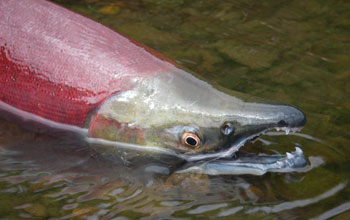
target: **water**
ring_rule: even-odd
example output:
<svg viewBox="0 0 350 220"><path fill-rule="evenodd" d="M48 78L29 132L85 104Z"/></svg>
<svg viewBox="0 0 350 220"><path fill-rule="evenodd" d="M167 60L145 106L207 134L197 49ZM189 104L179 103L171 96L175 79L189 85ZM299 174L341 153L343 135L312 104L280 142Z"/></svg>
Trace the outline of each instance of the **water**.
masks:
<svg viewBox="0 0 350 220"><path fill-rule="evenodd" d="M350 219L350 156L350 73L349 2L325 0L291 1L242 1L154 0L112 1L82 0L78 1L56 0L56 2L113 28L159 51L198 74L204 79L218 86L243 92L248 94L297 106L305 112L308 122L301 135L282 136L277 133L271 133L244 147L246 151L271 153L292 151L300 145L309 161L320 165L305 173L276 174L270 173L260 176L241 175L235 176L210 176L195 174L169 174L154 164L132 166L125 161L113 162L98 155L91 155L89 148L76 141L65 138L59 139L25 130L16 124L2 120L0 124L0 219L34 218L39 219L75 218L80 219L277 219Z"/></svg>

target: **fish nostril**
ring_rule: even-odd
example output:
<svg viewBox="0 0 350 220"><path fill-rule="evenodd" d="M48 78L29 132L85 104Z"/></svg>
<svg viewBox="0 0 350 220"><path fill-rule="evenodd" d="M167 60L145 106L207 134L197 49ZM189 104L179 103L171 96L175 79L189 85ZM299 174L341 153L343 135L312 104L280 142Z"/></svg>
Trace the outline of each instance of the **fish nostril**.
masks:
<svg viewBox="0 0 350 220"><path fill-rule="evenodd" d="M287 127L288 125L288 123L283 120L280 120L277 124L278 127Z"/></svg>
<svg viewBox="0 0 350 220"><path fill-rule="evenodd" d="M224 126L221 127L221 132L225 135L230 135L233 131L234 133L234 128L232 124L233 123L225 123Z"/></svg>

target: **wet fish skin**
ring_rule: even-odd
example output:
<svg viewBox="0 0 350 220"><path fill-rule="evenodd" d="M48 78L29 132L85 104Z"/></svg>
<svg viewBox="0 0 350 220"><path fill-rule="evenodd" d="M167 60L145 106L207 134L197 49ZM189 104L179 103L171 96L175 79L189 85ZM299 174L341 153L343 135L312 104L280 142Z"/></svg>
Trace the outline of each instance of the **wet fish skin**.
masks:
<svg viewBox="0 0 350 220"><path fill-rule="evenodd" d="M256 100L246 101L242 95L232 91L228 94L195 77L162 55L96 22L49 2L41 0L2 0L0 6L0 100L3 104L56 123L88 128L88 137L146 146L155 146L169 149L179 154L194 155L190 160L199 160L209 157L232 156L245 142L255 138L270 129L281 128L287 131L301 128L306 122L305 115L295 107L279 104L262 103ZM182 137L185 132L199 137L195 147L185 143ZM223 127L228 125L232 126L229 132L223 132Z"/></svg>

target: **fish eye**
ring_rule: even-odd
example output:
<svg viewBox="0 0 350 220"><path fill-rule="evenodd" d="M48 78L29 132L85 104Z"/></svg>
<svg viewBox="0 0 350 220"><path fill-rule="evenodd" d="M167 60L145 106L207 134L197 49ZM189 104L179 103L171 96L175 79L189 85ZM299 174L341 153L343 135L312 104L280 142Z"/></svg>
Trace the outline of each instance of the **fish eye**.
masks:
<svg viewBox="0 0 350 220"><path fill-rule="evenodd" d="M226 123L221 127L221 131L224 135L228 135L230 134L234 131L234 127L233 127L232 123Z"/></svg>
<svg viewBox="0 0 350 220"><path fill-rule="evenodd" d="M199 146L201 142L199 138L196 134L187 132L184 132L182 136L182 140L183 144L184 144L191 147L195 148Z"/></svg>

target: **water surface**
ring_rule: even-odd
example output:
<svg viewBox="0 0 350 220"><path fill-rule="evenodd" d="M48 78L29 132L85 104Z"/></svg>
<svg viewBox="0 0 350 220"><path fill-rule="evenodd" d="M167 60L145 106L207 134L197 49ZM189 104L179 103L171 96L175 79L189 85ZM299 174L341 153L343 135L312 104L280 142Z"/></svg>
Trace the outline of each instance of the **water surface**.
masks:
<svg viewBox="0 0 350 220"><path fill-rule="evenodd" d="M38 219L260 219L350 219L350 95L350 33L349 1L316 0L300 1L253 1L239 0L235 1L193 0L81 0L77 1L57 0L55 2L102 23L122 33L159 51L218 87L235 90L252 95L296 106L305 112L308 122L301 135L277 136L273 133L242 148L249 152L284 153L300 145L309 161L322 164L308 172L283 174L269 173L262 176L210 176L194 174L178 174L168 175L166 171L150 172L158 169L156 165L132 166L127 161L106 159L97 154L93 154L89 147L68 138L56 138L26 130L14 123L0 120L0 218L5 219L33 218Z"/></svg>

